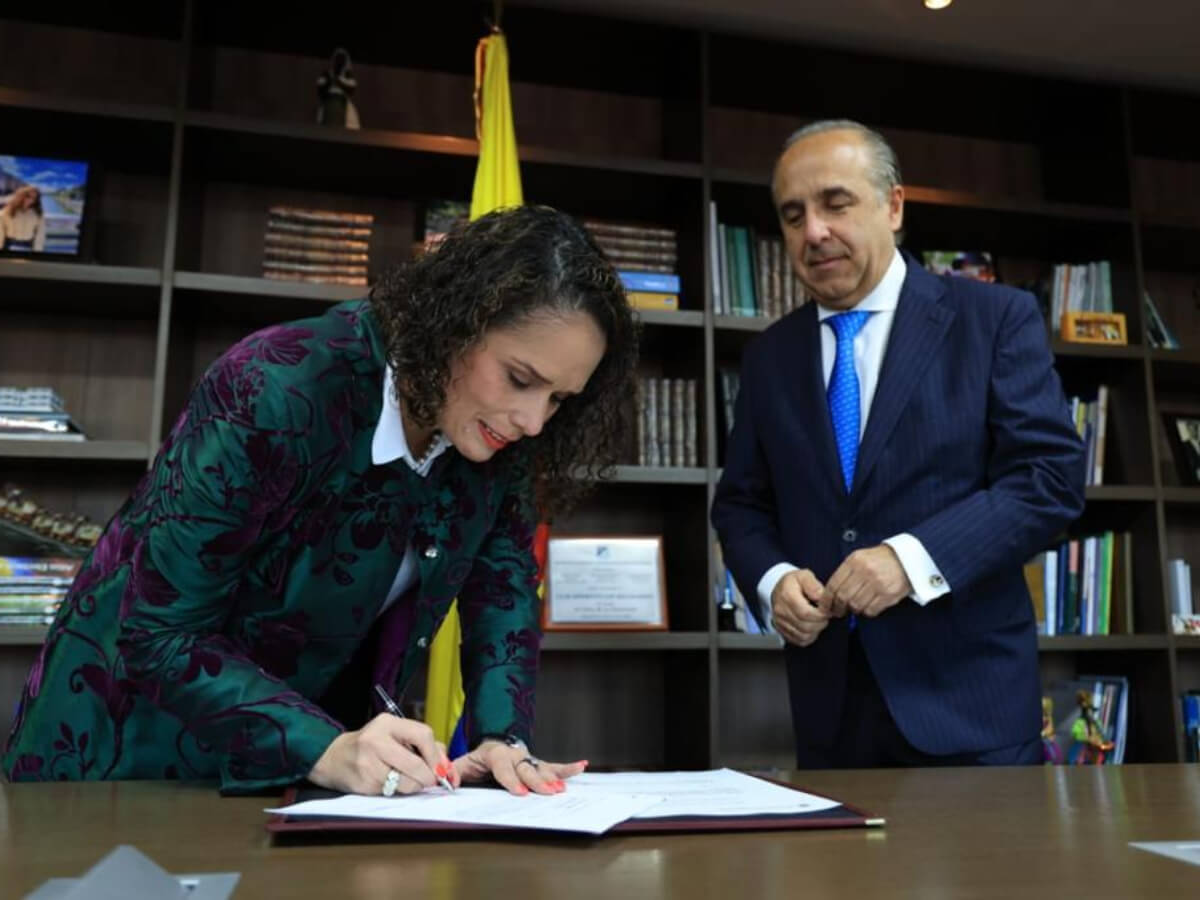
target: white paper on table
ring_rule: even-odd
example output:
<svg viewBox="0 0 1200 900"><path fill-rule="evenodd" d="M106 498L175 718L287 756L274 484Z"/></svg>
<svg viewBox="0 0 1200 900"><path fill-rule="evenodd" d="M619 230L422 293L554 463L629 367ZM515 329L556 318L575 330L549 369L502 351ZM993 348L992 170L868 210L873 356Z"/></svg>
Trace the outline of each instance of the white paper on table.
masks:
<svg viewBox="0 0 1200 900"><path fill-rule="evenodd" d="M572 781L565 792L559 794L515 796L503 790L480 788L461 788L451 793L436 787L414 795L387 797L350 794L331 799L306 801L265 811L295 816L325 816L365 818L400 821L442 822L602 834L613 826L662 802L662 796L638 796L606 790L574 791Z"/></svg>
<svg viewBox="0 0 1200 900"><path fill-rule="evenodd" d="M569 792L590 797L592 791L602 795L613 792L664 796L663 802L638 813L635 818L659 818L671 816L694 816L725 817L767 814L799 814L823 811L839 806L838 802L779 785L726 768L717 770L655 773L589 773L573 777L567 783Z"/></svg>
<svg viewBox="0 0 1200 900"><path fill-rule="evenodd" d="M1177 841L1162 841L1158 842L1130 842L1131 847L1155 853L1195 865L1200 865L1200 841L1181 842Z"/></svg>

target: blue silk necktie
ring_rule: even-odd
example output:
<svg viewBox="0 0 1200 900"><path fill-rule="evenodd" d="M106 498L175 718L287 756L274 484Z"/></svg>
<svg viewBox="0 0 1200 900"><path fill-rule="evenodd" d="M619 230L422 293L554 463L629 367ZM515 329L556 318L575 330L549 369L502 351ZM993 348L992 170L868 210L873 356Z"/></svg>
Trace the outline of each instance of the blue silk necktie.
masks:
<svg viewBox="0 0 1200 900"><path fill-rule="evenodd" d="M870 311L852 311L828 317L824 321L832 327L836 338L836 353L827 393L827 399L843 478L847 494L852 489L858 452L860 425L860 387L854 360L854 340L870 315ZM853 631L857 624L856 615L850 614L848 624Z"/></svg>
<svg viewBox="0 0 1200 900"><path fill-rule="evenodd" d="M853 484L858 451L860 428L860 387L854 360L854 340L870 315L870 311L851 311L829 317L823 321L833 328L836 338L836 354L827 392L827 399L845 487L848 494Z"/></svg>

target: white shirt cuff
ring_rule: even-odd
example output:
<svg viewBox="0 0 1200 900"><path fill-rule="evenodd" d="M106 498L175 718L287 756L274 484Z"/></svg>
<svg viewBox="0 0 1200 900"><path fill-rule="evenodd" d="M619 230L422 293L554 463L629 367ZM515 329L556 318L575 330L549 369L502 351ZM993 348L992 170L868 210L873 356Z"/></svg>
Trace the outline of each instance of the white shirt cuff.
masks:
<svg viewBox="0 0 1200 900"><path fill-rule="evenodd" d="M763 621L767 624L769 629L774 630L771 599L774 588L784 575L792 571L797 571L799 568L789 563L780 563L773 566L761 577L757 587L757 593L763 615Z"/></svg>
<svg viewBox="0 0 1200 900"><path fill-rule="evenodd" d="M902 533L882 541L894 550L914 590L908 596L919 605L923 606L943 595L950 592L950 586L920 541L909 533Z"/></svg>

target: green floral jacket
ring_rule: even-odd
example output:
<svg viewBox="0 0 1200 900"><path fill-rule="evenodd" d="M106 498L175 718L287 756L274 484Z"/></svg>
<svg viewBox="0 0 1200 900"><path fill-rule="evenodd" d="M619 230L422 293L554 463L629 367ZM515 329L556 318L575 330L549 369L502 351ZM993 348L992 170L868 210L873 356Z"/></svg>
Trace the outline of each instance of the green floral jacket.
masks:
<svg viewBox="0 0 1200 900"><path fill-rule="evenodd" d="M137 489L109 524L69 591L26 683L2 765L11 780L220 777L225 791L252 790L299 781L343 728L316 704L370 631L410 543L418 555L419 584L382 615L374 673L397 696L426 664L428 643L455 596L459 598L463 627L462 655L468 741L492 732L530 736L540 631L532 541L534 519L528 473L509 450L487 464L471 463L450 448L422 479L402 461L374 466L370 446L381 411L385 365L381 335L365 301L340 304L322 316L262 330L238 343L209 368Z"/></svg>

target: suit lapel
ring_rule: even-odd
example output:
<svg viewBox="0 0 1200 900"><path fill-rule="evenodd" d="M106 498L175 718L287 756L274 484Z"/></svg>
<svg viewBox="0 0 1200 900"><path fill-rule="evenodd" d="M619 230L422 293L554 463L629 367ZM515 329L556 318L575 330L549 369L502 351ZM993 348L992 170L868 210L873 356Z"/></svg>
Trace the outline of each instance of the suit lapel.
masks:
<svg viewBox="0 0 1200 900"><path fill-rule="evenodd" d="M820 483L835 485L835 494L843 496L841 468L828 407L822 363L821 325L817 313L817 303L811 302L797 316L801 328L796 345L805 356L801 364L800 389L791 394L795 400L795 413L803 427L803 433L811 436L814 453L819 460L823 470Z"/></svg>
<svg viewBox="0 0 1200 900"><path fill-rule="evenodd" d="M857 491L866 480L891 434L913 391L939 349L954 316L952 309L940 301L945 290L938 279L928 273L915 260L905 255L908 271L901 292L864 434L857 459L853 490Z"/></svg>

